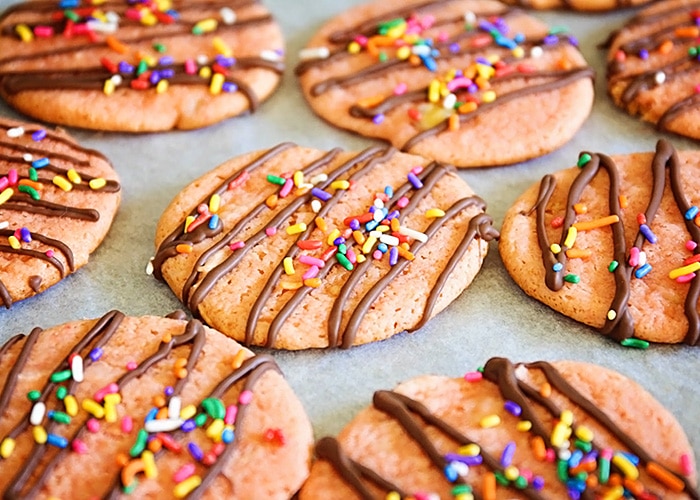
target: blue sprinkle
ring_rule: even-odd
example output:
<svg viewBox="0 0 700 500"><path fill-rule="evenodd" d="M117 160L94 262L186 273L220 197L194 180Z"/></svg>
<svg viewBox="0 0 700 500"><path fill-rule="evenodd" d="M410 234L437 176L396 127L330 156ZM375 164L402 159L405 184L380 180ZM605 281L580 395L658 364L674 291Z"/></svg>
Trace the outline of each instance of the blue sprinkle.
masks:
<svg viewBox="0 0 700 500"><path fill-rule="evenodd" d="M371 231L374 230L378 226L380 222L372 220L373 221L370 221L365 224L365 228L367 231Z"/></svg>
<svg viewBox="0 0 700 500"><path fill-rule="evenodd" d="M400 213L398 210L394 210L386 215L385 219L390 220L399 217Z"/></svg>
<svg viewBox="0 0 700 500"><path fill-rule="evenodd" d="M420 59L423 64L429 71L433 72L437 71L437 64L434 58L426 56L419 56Z"/></svg>
<svg viewBox="0 0 700 500"><path fill-rule="evenodd" d="M509 413L517 417L521 415L522 411L522 408L516 403L512 401L508 400L507 399L504 403L504 409Z"/></svg>
<svg viewBox="0 0 700 500"><path fill-rule="evenodd" d="M49 165L49 159L45 157L33 161L31 165L32 165L33 168L38 169L42 168L48 165Z"/></svg>
<svg viewBox="0 0 700 500"><path fill-rule="evenodd" d="M385 253L388 251L388 246L384 243L379 243L377 246L377 248L380 252Z"/></svg>
<svg viewBox="0 0 700 500"><path fill-rule="evenodd" d="M46 137L47 133L43 128L32 133L32 139L36 142L38 142L42 140Z"/></svg>
<svg viewBox="0 0 700 500"><path fill-rule="evenodd" d="M458 476L458 474L455 468L450 464L449 464L445 466L444 470L444 474L448 481L453 482L457 480Z"/></svg>
<svg viewBox="0 0 700 500"><path fill-rule="evenodd" d="M396 247L392 247L389 252L389 264L392 266L396 265L398 261L398 248Z"/></svg>
<svg viewBox="0 0 700 500"><path fill-rule="evenodd" d="M572 452L570 457L568 461L568 464L569 468L574 468L578 466L581 462L581 460L583 457L583 453L582 451L577 449Z"/></svg>
<svg viewBox="0 0 700 500"><path fill-rule="evenodd" d="M391 186L387 185L384 189L384 194L388 196L388 197L392 197L394 193L393 189Z"/></svg>
<svg viewBox="0 0 700 500"><path fill-rule="evenodd" d="M499 36L495 40L496 44L498 45L512 50L513 49L517 47L517 45L514 41L504 37Z"/></svg>
<svg viewBox="0 0 700 500"><path fill-rule="evenodd" d="M580 498L580 493L585 490L586 487L585 482L579 480L571 479L567 481L567 489L569 490L570 494L574 492L578 495L572 496L573 500Z"/></svg>
<svg viewBox="0 0 700 500"><path fill-rule="evenodd" d="M160 65L167 66L174 64L174 58L171 56L164 56L160 58L158 62Z"/></svg>
<svg viewBox="0 0 700 500"><path fill-rule="evenodd" d="M541 476L535 476L532 482L532 485L535 490L541 490L544 488L545 482L543 477Z"/></svg>
<svg viewBox="0 0 700 500"><path fill-rule="evenodd" d="M640 226L640 232L642 233L649 243L654 244L658 241L658 239L654 233L652 231L647 224L643 224L641 225Z"/></svg>
<svg viewBox="0 0 700 500"><path fill-rule="evenodd" d="M99 347L95 347L97 348L92 349L89 354L90 359L94 362L98 361L101 357L103 353L103 349Z"/></svg>
<svg viewBox="0 0 700 500"><path fill-rule="evenodd" d="M516 443L512 441L507 443L501 455L500 463L503 467L507 467L511 465L515 451L516 451Z"/></svg>
<svg viewBox="0 0 700 500"><path fill-rule="evenodd" d="M649 263L645 263L644 265L636 269L634 274L636 278L640 279L647 275L652 269L652 267Z"/></svg>
<svg viewBox="0 0 700 500"><path fill-rule="evenodd" d="M79 0L63 0L59 1L59 8L62 9L70 9L75 8L79 6Z"/></svg>
<svg viewBox="0 0 700 500"><path fill-rule="evenodd" d="M341 237L337 237L333 242L334 245L336 246L340 246L340 245L345 243L346 242L345 238Z"/></svg>
<svg viewBox="0 0 700 500"><path fill-rule="evenodd" d="M684 216L686 220L693 220L697 215L700 210L697 206L692 206L685 212Z"/></svg>
<svg viewBox="0 0 700 500"><path fill-rule="evenodd" d="M118 71L121 73L125 73L130 74L134 72L134 66L124 61L120 61L118 65Z"/></svg>
<svg viewBox="0 0 700 500"><path fill-rule="evenodd" d="M24 227L20 228L20 233L22 241L28 243L32 241L31 233L30 232L28 228Z"/></svg>
<svg viewBox="0 0 700 500"><path fill-rule="evenodd" d="M558 272L562 270L563 268L563 264L558 262L554 264L552 268L554 272Z"/></svg>
<svg viewBox="0 0 700 500"><path fill-rule="evenodd" d="M159 409L155 407L148 412L144 420L146 422L150 421L155 419Z"/></svg>
<svg viewBox="0 0 700 500"><path fill-rule="evenodd" d="M371 206L370 207L368 211L370 211L368 212L374 214L377 209L378 208L373 205Z"/></svg>
<svg viewBox="0 0 700 500"><path fill-rule="evenodd" d="M358 230L360 227L360 222L356 219L352 219L349 226L353 231Z"/></svg>
<svg viewBox="0 0 700 500"><path fill-rule="evenodd" d="M423 187L423 183L422 182L413 172L409 172L407 176L408 180L415 189L419 189Z"/></svg>
<svg viewBox="0 0 700 500"><path fill-rule="evenodd" d="M234 433L232 429L228 428L226 428L222 433L222 434L221 438L223 442L227 444L231 443L234 439Z"/></svg>
<svg viewBox="0 0 700 500"><path fill-rule="evenodd" d="M180 15L177 11L173 9L170 9L164 12L171 17L176 20L178 20L180 19Z"/></svg>
<svg viewBox="0 0 700 500"><path fill-rule="evenodd" d="M626 459L630 461L633 465L638 466L640 461L639 459L640 458L635 455L631 453L622 451L618 451L617 454L624 456Z"/></svg>
<svg viewBox="0 0 700 500"><path fill-rule="evenodd" d="M377 125L383 123L385 116L383 113L381 113L374 115L372 118L372 122Z"/></svg>
<svg viewBox="0 0 700 500"><path fill-rule="evenodd" d="M192 442L191 442L189 443L188 444L188 449L192 457L197 461L201 461L204 455L203 451L202 450L196 443Z"/></svg>
<svg viewBox="0 0 700 500"><path fill-rule="evenodd" d="M522 33L516 33L513 39L515 42L520 44L521 43L525 41L525 35Z"/></svg>
<svg viewBox="0 0 700 500"><path fill-rule="evenodd" d="M180 428L183 432L189 432L193 431L196 427L196 422L192 419L188 419L186 420L185 420Z"/></svg>
<svg viewBox="0 0 700 500"><path fill-rule="evenodd" d="M219 216L215 213L209 220L208 225L209 229L213 230L216 229L219 223Z"/></svg>
<svg viewBox="0 0 700 500"><path fill-rule="evenodd" d="M331 199L332 195L329 193L321 189L314 187L311 191L312 196L318 198L323 201L327 201Z"/></svg>
<svg viewBox="0 0 700 500"><path fill-rule="evenodd" d="M235 84L231 82L224 82L222 85L222 90L227 93L233 93L238 91L238 86Z"/></svg>
<svg viewBox="0 0 700 500"><path fill-rule="evenodd" d="M47 439L47 444L60 448L66 448L68 445L68 440L61 436L54 434L48 434Z"/></svg>
<svg viewBox="0 0 700 500"><path fill-rule="evenodd" d="M458 462L463 463L469 466L473 466L482 465L483 459L481 455L472 456L462 455L454 453L449 453L444 456L446 461L453 462Z"/></svg>

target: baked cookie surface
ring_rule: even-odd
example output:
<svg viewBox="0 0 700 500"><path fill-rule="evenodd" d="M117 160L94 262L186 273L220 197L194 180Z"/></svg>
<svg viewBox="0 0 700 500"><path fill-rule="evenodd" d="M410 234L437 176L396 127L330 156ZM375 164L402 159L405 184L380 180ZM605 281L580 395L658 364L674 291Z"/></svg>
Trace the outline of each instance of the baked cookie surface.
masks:
<svg viewBox="0 0 700 500"><path fill-rule="evenodd" d="M607 498L632 490L634 498L698 498L692 448L676 419L643 388L620 374L593 364L568 361L515 364L504 358L491 358L482 372L469 372L463 379L432 375L413 378L392 390L375 392L372 406L360 412L335 438L322 438L316 444L316 459L309 478L300 492L300 500L328 498L443 498L527 498L534 499Z"/></svg>
<svg viewBox="0 0 700 500"><path fill-rule="evenodd" d="M309 41L296 70L305 98L318 115L333 125L367 136L386 140L402 150L463 167L490 166L514 163L543 155L561 146L571 138L589 115L593 99L592 71L577 48L577 41L567 33L550 31L544 24L521 11L493 1L447 0L389 0L357 6L329 21Z"/></svg>
<svg viewBox="0 0 700 500"><path fill-rule="evenodd" d="M660 140L655 152L609 157L603 154L581 153L578 166L548 175L525 192L506 213L499 248L508 273L526 293L569 317L597 328L603 334L629 345L645 345L637 340L695 345L700 344L700 322L698 318L698 302L700 283L697 279L700 232L697 206L700 183L697 173L700 151L677 152L669 142Z"/></svg>
<svg viewBox="0 0 700 500"><path fill-rule="evenodd" d="M199 321L157 317L130 317L115 310L96 320L77 321L11 338L0 350L0 462L3 472L0 478L0 490L5 497L90 498L265 498L288 499L295 493L308 474L312 442L311 427L301 405L270 356L257 356L220 333L203 326Z"/></svg>
<svg viewBox="0 0 700 500"><path fill-rule="evenodd" d="M0 15L0 96L21 112L44 121L83 128L113 131L141 132L200 128L255 109L278 87L284 67L284 44L281 32L268 10L258 0L206 0L159 2L134 2L119 0L98 5L33 1L16 4Z"/></svg>
<svg viewBox="0 0 700 500"><path fill-rule="evenodd" d="M15 302L42 292L87 263L89 256L103 240L111 225L120 203L121 193L117 175L108 160L99 152L82 147L62 131L50 131L38 125L0 119L0 304L8 308Z"/></svg>
<svg viewBox="0 0 700 500"><path fill-rule="evenodd" d="M159 220L156 237L157 252L152 263L155 276L164 280L193 313L221 331L244 343L284 349L301 349L313 347L347 347L387 338L397 333L418 328L457 297L475 277L486 254L489 240L497 236L484 204L456 174L454 168L386 147L373 147L357 154L336 149L326 152L283 143L275 147L234 158L201 177L176 196Z"/></svg>
<svg viewBox="0 0 700 500"><path fill-rule="evenodd" d="M700 122L698 77L700 73L698 58L697 39L700 34L698 25L700 2L683 0L669 0L651 5L636 15L622 28L613 34L609 42L607 78L608 91L615 104L630 114L652 123L660 129L696 139L700 139Z"/></svg>

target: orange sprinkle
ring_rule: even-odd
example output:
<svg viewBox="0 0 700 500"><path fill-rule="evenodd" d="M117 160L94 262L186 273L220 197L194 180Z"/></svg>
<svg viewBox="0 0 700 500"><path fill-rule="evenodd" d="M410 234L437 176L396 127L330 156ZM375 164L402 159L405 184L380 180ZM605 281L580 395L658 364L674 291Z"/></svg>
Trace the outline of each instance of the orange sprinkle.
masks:
<svg viewBox="0 0 700 500"><path fill-rule="evenodd" d="M161 407L157 413L155 418L158 420L167 419L168 417L168 408L166 407Z"/></svg>
<svg viewBox="0 0 700 500"><path fill-rule="evenodd" d="M191 253L193 249L192 245L183 243L184 244L178 244L176 247L176 251L179 253L187 253L187 254Z"/></svg>
<svg viewBox="0 0 700 500"><path fill-rule="evenodd" d="M265 203L268 208L273 209L277 206L278 201L278 197L276 194L272 194L266 199Z"/></svg>
<svg viewBox="0 0 700 500"><path fill-rule="evenodd" d="M557 63L557 67L562 70L568 70L572 69L573 65L570 60L562 58Z"/></svg>
<svg viewBox="0 0 700 500"><path fill-rule="evenodd" d="M241 349L235 354L233 361L232 362L232 367L234 370L240 368L245 358L246 354L245 350Z"/></svg>
<svg viewBox="0 0 700 500"><path fill-rule="evenodd" d="M651 462L646 465L646 472L652 477L672 491L677 493L681 492L685 489L685 485L682 480L660 465L655 462Z"/></svg>
<svg viewBox="0 0 700 500"><path fill-rule="evenodd" d="M169 333L167 333L163 335L162 340L163 343L169 343L172 339L172 335Z"/></svg>
<svg viewBox="0 0 700 500"><path fill-rule="evenodd" d="M494 473L488 472L483 476L482 487L482 496L483 500L496 500L496 479Z"/></svg>
<svg viewBox="0 0 700 500"><path fill-rule="evenodd" d="M296 290L302 287L304 283L297 281L281 281L280 283L280 287L284 290Z"/></svg>
<svg viewBox="0 0 700 500"><path fill-rule="evenodd" d="M448 123L448 127L450 131L455 131L459 130L460 126L460 122L458 114L453 113L449 118Z"/></svg>
<svg viewBox="0 0 700 500"><path fill-rule="evenodd" d="M185 379L183 378L187 377L188 371L186 368L180 368L175 371L175 374L176 378L181 379Z"/></svg>
<svg viewBox="0 0 700 500"><path fill-rule="evenodd" d="M489 81L485 78L481 76L478 76L474 81L479 88L479 89L486 90L491 88Z"/></svg>
<svg viewBox="0 0 700 500"><path fill-rule="evenodd" d="M576 214L583 214L587 213L587 207L585 204L581 203L576 203L578 204L574 204L573 208Z"/></svg>
<svg viewBox="0 0 700 500"><path fill-rule="evenodd" d="M421 60L420 59L417 55L413 54L408 59L410 64L414 66L417 66L421 64Z"/></svg>
<svg viewBox="0 0 700 500"><path fill-rule="evenodd" d="M134 480L137 473L143 471L145 467L143 460L139 459L133 459L126 464L123 468L121 474L122 485L127 486L131 485Z"/></svg>
<svg viewBox="0 0 700 500"><path fill-rule="evenodd" d="M465 102L465 103L459 106L458 108L458 112L462 114L465 114L470 113L475 111L478 107L477 103L473 102Z"/></svg>
<svg viewBox="0 0 700 500"><path fill-rule="evenodd" d="M391 218L390 224L391 230L395 232L399 231L400 227L400 223L398 219L399 218L393 218L392 220Z"/></svg>
<svg viewBox="0 0 700 500"><path fill-rule="evenodd" d="M569 472L571 476L576 475L582 472L586 472L589 473L594 471L597 467L597 462L594 460L589 460L582 462L576 467L570 469Z"/></svg>
<svg viewBox="0 0 700 500"><path fill-rule="evenodd" d="M363 245L366 240L365 236L364 235L361 231L357 230L356 230L352 233L354 239L358 245ZM393 219L392 218L392 223L393 221L397 219Z"/></svg>
<svg viewBox="0 0 700 500"><path fill-rule="evenodd" d="M592 221L580 222L573 224L577 231L585 231L599 228L619 222L619 217L616 215L611 215L604 217Z"/></svg>
<svg viewBox="0 0 700 500"><path fill-rule="evenodd" d="M303 281L303 285L313 288L318 288L321 284L321 280L318 278L310 278L312 279L307 279Z"/></svg>
<svg viewBox="0 0 700 500"><path fill-rule="evenodd" d="M123 467L128 463L130 459L128 455L124 453L120 453L116 455L115 461L118 467Z"/></svg>
<svg viewBox="0 0 700 500"><path fill-rule="evenodd" d="M544 461L546 457L546 446L544 440L541 436L534 436L530 441L531 449L535 458L540 461ZM595 465L595 461L591 461L594 463Z"/></svg>
<svg viewBox="0 0 700 500"><path fill-rule="evenodd" d="M598 487L599 483L599 480L597 475L593 474L589 474L587 478L586 479L586 484L587 488L592 490Z"/></svg>
<svg viewBox="0 0 700 500"><path fill-rule="evenodd" d="M306 186L307 187L302 187L295 189L294 194L296 196L302 196L308 193L311 189L310 187Z"/></svg>
<svg viewBox="0 0 700 500"><path fill-rule="evenodd" d="M540 390L540 395L546 398L550 397L552 390L551 385L547 382L545 382L541 385Z"/></svg>
<svg viewBox="0 0 700 500"><path fill-rule="evenodd" d="M315 219L315 223L318 228L324 233L326 233L328 229L327 225L325 221L322 217L316 217Z"/></svg>
<svg viewBox="0 0 700 500"><path fill-rule="evenodd" d="M627 196L623 195L620 195L619 198L619 204L622 209L624 209L628 207L629 203Z"/></svg>
<svg viewBox="0 0 700 500"><path fill-rule="evenodd" d="M616 473L611 473L607 484L611 487L622 485L622 478L620 474Z"/></svg>
<svg viewBox="0 0 700 500"><path fill-rule="evenodd" d="M110 35L111 36L107 36L105 40L108 46L113 50L121 54L125 54L129 52L129 47L125 44L116 39L115 37Z"/></svg>
<svg viewBox="0 0 700 500"><path fill-rule="evenodd" d="M19 181L19 185L24 185L32 188L38 191L39 191L43 189L43 185L41 183L32 181L29 179L23 179Z"/></svg>
<svg viewBox="0 0 700 500"><path fill-rule="evenodd" d="M689 26L685 27L680 27L675 29L674 33L676 37L683 38L697 38L700 34L700 28L693 26ZM672 44L670 40L668 41Z"/></svg>
<svg viewBox="0 0 700 500"><path fill-rule="evenodd" d="M175 362L174 364L175 368L182 368L186 366L188 362L187 358L178 358Z"/></svg>
<svg viewBox="0 0 700 500"><path fill-rule="evenodd" d="M360 99L357 103L360 107L371 108L379 104L384 100L384 96L380 95Z"/></svg>
<svg viewBox="0 0 700 500"><path fill-rule="evenodd" d="M412 262L415 258L414 254L401 245L397 247L398 252L400 256Z"/></svg>
<svg viewBox="0 0 700 500"><path fill-rule="evenodd" d="M148 448L151 452L156 453L160 451L162 447L162 443L159 439L155 438L148 442Z"/></svg>
<svg viewBox="0 0 700 500"><path fill-rule="evenodd" d="M566 250L566 256L570 259L578 258L585 259L591 256L592 254L591 250L587 249L581 249L574 248Z"/></svg>
<svg viewBox="0 0 700 500"><path fill-rule="evenodd" d="M166 402L165 398L161 395L155 395L152 400L153 404L157 407L161 408L165 406Z"/></svg>
<svg viewBox="0 0 700 500"><path fill-rule="evenodd" d="M666 40L659 46L658 51L662 54L667 54L671 52L673 48L673 42L670 40Z"/></svg>
<svg viewBox="0 0 700 500"><path fill-rule="evenodd" d="M625 478L623 482L623 486L634 495L635 498L639 498L642 493L643 493L645 489L643 484L638 481L627 478Z"/></svg>

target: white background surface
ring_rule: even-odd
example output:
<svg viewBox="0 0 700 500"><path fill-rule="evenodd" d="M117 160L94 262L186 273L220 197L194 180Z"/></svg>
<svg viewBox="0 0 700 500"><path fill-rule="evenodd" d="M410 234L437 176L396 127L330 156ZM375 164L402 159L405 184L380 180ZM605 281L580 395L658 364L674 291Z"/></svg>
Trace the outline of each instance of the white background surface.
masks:
<svg viewBox="0 0 700 500"><path fill-rule="evenodd" d="M643 385L677 416L693 444L696 457L700 457L700 347L653 345L647 352L624 348L527 297L509 278L493 241L482 272L459 299L419 331L348 350L273 353L309 413L317 437L338 432L358 410L370 403L373 390L390 388L406 378L426 373L460 376L494 356L505 356L517 361L571 359L596 363L617 370ZM131 315L166 314L182 306L166 285L145 274L145 267L154 250L153 240L157 219L172 197L185 185L230 157L252 150L272 147L283 140L327 150L338 145L349 150L361 150L374 142L333 128L318 118L306 107L293 74L297 54L314 31L328 18L359 2L350 0L264 0L279 22L287 40L288 66L281 89L253 115L230 120L202 130L156 134L134 135L69 130L83 145L101 150L112 162L122 179L123 205L109 234L88 265L38 297L15 304L10 310L0 310L0 343L16 333L27 333L35 326L47 327L75 319L98 317L113 308ZM630 10L611 14L532 13L552 25L565 26L579 38L584 55L597 72L596 101L592 115L574 139L554 154L514 166L464 171L460 174L486 201L499 229L506 210L519 194L545 174L574 165L582 149L613 154L652 150L661 135L650 125L639 122L614 107L605 92L605 53L596 46L635 12ZM696 148L697 143L667 135L678 149ZM0 116L23 118L1 102ZM0 11L15 2L0 0Z"/></svg>

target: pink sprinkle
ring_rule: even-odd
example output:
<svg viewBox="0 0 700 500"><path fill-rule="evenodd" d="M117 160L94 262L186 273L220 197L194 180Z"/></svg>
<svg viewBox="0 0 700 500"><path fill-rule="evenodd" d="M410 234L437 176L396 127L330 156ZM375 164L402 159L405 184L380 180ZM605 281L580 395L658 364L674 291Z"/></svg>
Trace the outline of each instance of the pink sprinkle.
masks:
<svg viewBox="0 0 700 500"><path fill-rule="evenodd" d="M424 29L428 29L435 23L435 19L436 19L434 15L425 15L420 21L420 23L423 28Z"/></svg>
<svg viewBox="0 0 700 500"><path fill-rule="evenodd" d="M481 372L475 371L471 371L473 372L468 372L464 375L464 379L469 382L475 382L479 381L483 379L483 375Z"/></svg>
<svg viewBox="0 0 700 500"><path fill-rule="evenodd" d="M273 227L269 227L265 229L265 232L268 237L271 237L275 235L277 231L277 228Z"/></svg>
<svg viewBox="0 0 700 500"><path fill-rule="evenodd" d="M317 258L307 255L303 254L298 259L301 263L313 266L318 266L316 267L320 268L324 267L325 263L326 262L321 259Z"/></svg>
<svg viewBox="0 0 700 500"><path fill-rule="evenodd" d="M696 277L696 273L691 273L681 276L675 279L678 283L683 284L687 283L691 281Z"/></svg>
<svg viewBox="0 0 700 500"><path fill-rule="evenodd" d="M88 449L87 444L83 441L79 439L74 439L71 443L71 447L73 451L79 454L82 454L87 453Z"/></svg>
<svg viewBox="0 0 700 500"><path fill-rule="evenodd" d="M235 422L237 414L238 408L236 405L229 405L226 409L226 411L224 419L224 423L227 425L233 425Z"/></svg>
<svg viewBox="0 0 700 500"><path fill-rule="evenodd" d="M692 240L690 240L686 242L685 247L687 250L692 251L697 247L697 243ZM1 191L1 187L0 189Z"/></svg>
<svg viewBox="0 0 700 500"><path fill-rule="evenodd" d="M197 209L198 213L206 215L209 215L209 209L207 204L203 203L199 205L198 205Z"/></svg>
<svg viewBox="0 0 700 500"><path fill-rule="evenodd" d="M138 367L138 365L134 360L130 361L126 364L126 369L130 371L132 371Z"/></svg>
<svg viewBox="0 0 700 500"><path fill-rule="evenodd" d="M630 266L634 267L638 265L639 263L639 257L640 251L638 247L633 247L630 249L629 264Z"/></svg>
<svg viewBox="0 0 700 500"><path fill-rule="evenodd" d="M402 196L397 202L397 207L401 209L405 208L409 203L410 201L408 197Z"/></svg>
<svg viewBox="0 0 700 500"><path fill-rule="evenodd" d="M100 428L100 424L98 420L94 418L90 418L86 423L86 426L89 432L94 433L95 433L99 432Z"/></svg>
<svg viewBox="0 0 700 500"><path fill-rule="evenodd" d="M184 68L186 73L191 75L196 73L197 69L195 61L192 59L187 59L184 64ZM230 184L229 187L230 189Z"/></svg>
<svg viewBox="0 0 700 500"><path fill-rule="evenodd" d="M95 393L94 397L95 401L99 402L103 401L105 396L109 394L113 394L118 392L119 388L116 383L111 383L106 386Z"/></svg>
<svg viewBox="0 0 700 500"><path fill-rule="evenodd" d="M34 32L35 36L42 38L47 38L53 36L54 32L53 28L49 26L45 26L41 25L43 26L37 26L34 28Z"/></svg>
<svg viewBox="0 0 700 500"><path fill-rule="evenodd" d="M141 11L137 9L131 8L127 9L125 14L127 18L137 21L141 19Z"/></svg>
<svg viewBox="0 0 700 500"><path fill-rule="evenodd" d="M424 169L424 167L420 165L416 165L411 171L414 175L419 175Z"/></svg>
<svg viewBox="0 0 700 500"><path fill-rule="evenodd" d="M239 398L239 403L242 404L246 405L250 403L253 399L253 395L252 391L248 390L245 390L240 393Z"/></svg>
<svg viewBox="0 0 700 500"><path fill-rule="evenodd" d="M700 84L696 85L694 89L695 93L700 93Z"/></svg>
<svg viewBox="0 0 700 500"><path fill-rule="evenodd" d="M47 250L45 253L46 256L50 258L53 258L54 254L54 251L52 250Z"/></svg>
<svg viewBox="0 0 700 500"><path fill-rule="evenodd" d="M556 454L553 448L547 448L545 456L545 460L550 463L554 462L556 458Z"/></svg>
<svg viewBox="0 0 700 500"><path fill-rule="evenodd" d="M319 267L314 265L312 265L302 276L303 280L315 278L318 275L319 271Z"/></svg>
<svg viewBox="0 0 700 500"><path fill-rule="evenodd" d="M279 198L284 198L290 194L294 185L294 181L290 178L288 178L279 193Z"/></svg>
<svg viewBox="0 0 700 500"><path fill-rule="evenodd" d="M447 40L449 35L448 34L447 32L442 31L438 33L437 38L438 41L443 42Z"/></svg>
<svg viewBox="0 0 700 500"><path fill-rule="evenodd" d="M361 46L366 46L368 40L367 37L360 35L359 35L355 37L354 41L357 43Z"/></svg>
<svg viewBox="0 0 700 500"><path fill-rule="evenodd" d="M9 180L6 175L5 177L0 178L0 191L2 191L8 187L9 185Z"/></svg>
<svg viewBox="0 0 700 500"><path fill-rule="evenodd" d="M605 448L601 450L600 454L601 458L608 460L611 460L613 456L613 450L609 448Z"/></svg>
<svg viewBox="0 0 700 500"><path fill-rule="evenodd" d="M348 248L346 254L346 256L351 263L354 264L357 262L356 254L352 248Z"/></svg>
<svg viewBox="0 0 700 500"><path fill-rule="evenodd" d="M185 480L190 477L194 474L196 469L194 463L189 463L180 467L173 475L173 480L175 483L179 483Z"/></svg>
<svg viewBox="0 0 700 500"><path fill-rule="evenodd" d="M229 245L230 250L234 251L242 248L245 246L245 242L241 241L236 241L238 242L234 242Z"/></svg>
<svg viewBox="0 0 700 500"><path fill-rule="evenodd" d="M406 92L408 88L407 84L402 82L403 83L400 83L395 86L393 91L394 95L402 95Z"/></svg>
<svg viewBox="0 0 700 500"><path fill-rule="evenodd" d="M133 428L133 421L131 417L127 415L122 418L121 423L121 428L122 432L127 434L131 432Z"/></svg>
<svg viewBox="0 0 700 500"><path fill-rule="evenodd" d="M532 483L531 482L534 476L533 472L530 470L525 468L521 468L520 470L519 468L520 475L521 475L526 479L528 483Z"/></svg>
<svg viewBox="0 0 700 500"><path fill-rule="evenodd" d="M681 472L684 476L688 476L692 475L693 471L692 461L689 454L682 454L680 458L680 462Z"/></svg>
<svg viewBox="0 0 700 500"><path fill-rule="evenodd" d="M7 175L9 183L9 185L14 186L18 183L18 173L16 169L10 169Z"/></svg>
<svg viewBox="0 0 700 500"><path fill-rule="evenodd" d="M217 457L221 455L226 448L226 444L223 442L219 442L217 443L216 443L212 446L211 451Z"/></svg>
<svg viewBox="0 0 700 500"><path fill-rule="evenodd" d="M383 253L379 250L375 250L372 255L375 260L379 260L383 257Z"/></svg>
<svg viewBox="0 0 700 500"><path fill-rule="evenodd" d="M450 92L454 92L457 89L462 88L466 88L472 84L472 80L465 77L458 77L453 79L447 83L447 88Z"/></svg>
<svg viewBox="0 0 700 500"><path fill-rule="evenodd" d="M352 229L348 228L346 228L341 235L341 236L347 240L348 239L352 236Z"/></svg>

